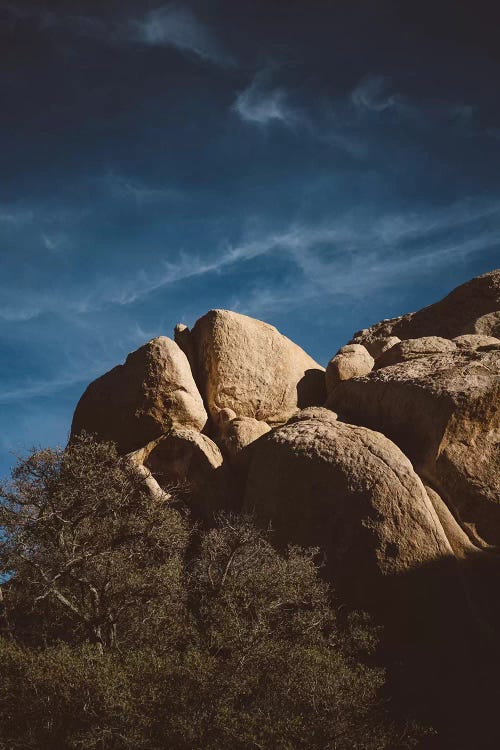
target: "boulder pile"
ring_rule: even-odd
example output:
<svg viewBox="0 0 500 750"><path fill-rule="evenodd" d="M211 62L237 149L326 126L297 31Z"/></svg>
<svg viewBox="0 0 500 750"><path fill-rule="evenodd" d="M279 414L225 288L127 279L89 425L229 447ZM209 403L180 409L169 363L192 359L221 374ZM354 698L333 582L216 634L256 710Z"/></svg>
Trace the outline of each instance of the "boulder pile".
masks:
<svg viewBox="0 0 500 750"><path fill-rule="evenodd" d="M434 306L365 328L335 354L325 369L271 325L227 310L210 310L191 329L178 324L174 340L161 335L129 355L125 362L91 383L77 404L71 435L85 431L116 443L121 454L127 454L158 501L168 501L170 488L181 484L188 487L192 511L207 523L219 507L251 512L263 524L273 526L276 545L298 544L318 547L324 558L324 573L346 600L370 609L391 609L404 593L421 602L423 571L432 576L437 597L473 584L473 577L461 576L461 566L470 558L492 561L474 568L496 571L500 534L500 271L493 271L463 284ZM474 592L469 590L463 600L474 606Z"/></svg>

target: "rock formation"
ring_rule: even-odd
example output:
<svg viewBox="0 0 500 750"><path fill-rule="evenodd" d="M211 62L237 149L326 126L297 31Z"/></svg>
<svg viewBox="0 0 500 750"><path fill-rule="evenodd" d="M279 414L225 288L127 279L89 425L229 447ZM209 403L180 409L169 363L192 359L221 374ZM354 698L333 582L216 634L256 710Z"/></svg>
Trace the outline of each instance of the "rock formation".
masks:
<svg viewBox="0 0 500 750"><path fill-rule="evenodd" d="M393 594L392 585L403 573L453 557L452 550L423 485L405 455L381 433L336 421L311 418L290 423L273 431L260 441L254 450L245 493L245 509L256 514L264 525L271 524L275 530L277 543L284 548L289 543L319 547L325 554L327 575L348 599L364 606Z"/></svg>
<svg viewBox="0 0 500 750"><path fill-rule="evenodd" d="M500 338L500 270L495 270L473 279L455 289L442 300L417 312L409 313L396 318L385 320L355 334L351 343L364 344L378 338L392 336L396 336L403 339L437 336L450 339L463 334L478 333Z"/></svg>
<svg viewBox="0 0 500 750"><path fill-rule="evenodd" d="M457 346L455 342L450 340L435 336L429 336L416 339L409 339L398 342L384 352L377 360L376 365L376 369L383 368L393 364L409 361L415 358L432 354L437 354L456 350Z"/></svg>
<svg viewBox="0 0 500 750"><path fill-rule="evenodd" d="M462 577L469 603L479 596L481 612L493 612L500 620L500 608L490 606L489 590L497 584L500 534L500 270L470 280L436 304L362 330L330 360L326 372L306 352L266 323L226 310L212 310L198 320L191 331L179 323L174 340L159 336L128 356L125 362L90 384L76 408L71 434L86 431L116 442L150 493L160 502L169 500L172 485L187 486L193 513L208 524L219 507L254 510L263 523L272 523L277 544L319 545L325 558L324 573L335 583L345 599L379 609L382 602L403 601L402 589L408 589L407 603L424 600L432 578L436 601L444 601L460 566L475 571ZM455 594L454 613L460 612Z"/></svg>
<svg viewBox="0 0 500 750"><path fill-rule="evenodd" d="M326 371L326 390L328 395L332 391L339 382L368 374L372 369L374 365L374 358L369 354L367 349L363 346L358 344L351 344L342 347L334 357L329 361Z"/></svg>
<svg viewBox="0 0 500 750"><path fill-rule="evenodd" d="M179 323L174 340L159 336L129 355L125 362L91 383L77 404L71 435L86 431L113 442L156 502L171 502L181 494L200 523L210 524L219 509L252 511L259 522L272 528L272 539L281 549L292 543L318 547L325 575L343 603L368 609L384 626L385 642L395 654L403 654L412 676L404 678L403 687L415 686L415 694L451 713L449 721L475 713L466 747L476 747L476 726L496 710L496 698L486 689L476 697L476 686L484 682L484 669L496 647L500 616L497 592L500 573L500 271L492 271L457 288L444 299L420 311L380 322L360 332L330 360L326 371L303 350L270 325L230 311L212 310L199 319L191 330ZM496 677L498 669L493 659L491 673Z"/></svg>
<svg viewBox="0 0 500 750"><path fill-rule="evenodd" d="M237 417L249 417L274 425L283 423L299 409L311 405L323 405L325 397L324 369L299 347L281 334L272 325L227 310L212 310L198 320L190 335L190 342L197 382L213 422L217 427L219 411L226 408L232 409Z"/></svg>
<svg viewBox="0 0 500 750"><path fill-rule="evenodd" d="M119 365L90 384L82 396L76 408L70 434L75 435L83 431L96 435L101 439L115 442L120 452L127 453L143 446L162 435L175 425L201 431L207 422L207 414L192 375L187 357L174 341L161 335L128 355L124 365Z"/></svg>
<svg viewBox="0 0 500 750"><path fill-rule="evenodd" d="M418 357L376 370L365 377L340 383L329 397L329 403L343 419L381 431L398 445L411 460L417 472L437 491L460 520L474 541L495 545L500 543L500 352L461 349Z"/></svg>

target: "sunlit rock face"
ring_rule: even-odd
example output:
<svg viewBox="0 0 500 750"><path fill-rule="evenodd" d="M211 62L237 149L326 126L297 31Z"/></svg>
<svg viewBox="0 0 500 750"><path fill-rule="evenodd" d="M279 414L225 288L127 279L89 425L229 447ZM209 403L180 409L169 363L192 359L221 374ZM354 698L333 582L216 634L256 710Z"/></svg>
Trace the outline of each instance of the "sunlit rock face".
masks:
<svg viewBox="0 0 500 750"><path fill-rule="evenodd" d="M325 398L325 382L324 369L305 352L271 325L240 314L225 310L212 310L198 320L193 329L189 341L197 382L212 420L217 426L219 412L226 408L232 409L237 417L250 417L271 425L283 423L299 409L310 405L323 405Z"/></svg>
<svg viewBox="0 0 500 750"><path fill-rule="evenodd" d="M445 591L453 589L455 612L462 612L456 566L468 566L474 559L474 575L464 575L468 602L474 602L474 587L480 587L483 609L496 574L500 531L500 271L494 271L466 283L424 310L381 322L359 333L331 359L326 370L270 324L227 310L211 310L198 320L192 330L179 323L174 340L159 336L128 356L126 361L89 385L76 408L71 434L86 431L116 443L120 452L128 454L149 493L160 502L168 502L177 485L188 489L190 509L202 523L210 523L221 508L252 511L262 523L272 525L275 541L281 548L290 543L319 546L325 560L323 571L348 600L379 610L382 601L394 615L394 602L403 602L415 615L415 601L424 608L430 581L437 601L446 602Z"/></svg>
<svg viewBox="0 0 500 750"><path fill-rule="evenodd" d="M175 425L201 431L206 424L207 414L200 394L195 383L187 357L174 341L161 335L128 355L124 364L117 366L90 384L82 396L74 413L71 434L75 435L83 431L94 434L101 439L116 442L119 452L124 453L132 451L159 437Z"/></svg>

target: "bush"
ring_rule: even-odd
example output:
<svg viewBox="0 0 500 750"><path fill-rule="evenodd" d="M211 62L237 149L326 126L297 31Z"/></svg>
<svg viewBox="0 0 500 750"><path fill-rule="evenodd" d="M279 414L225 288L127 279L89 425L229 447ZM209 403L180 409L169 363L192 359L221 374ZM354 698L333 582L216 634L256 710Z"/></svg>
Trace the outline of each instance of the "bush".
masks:
<svg viewBox="0 0 500 750"><path fill-rule="evenodd" d="M2 565L13 576L6 586L12 638L0 640L0 750L91 749L248 750L252 748L325 750L401 748L411 746L417 734L397 731L380 696L385 680L383 671L370 663L377 635L364 616L340 614L315 564L316 551L290 548L284 557L274 550L267 535L255 528L250 519L220 516L211 530L194 529L185 515L168 504L150 498L137 478L111 447L84 438L65 452L36 452L15 469L12 484L4 492ZM91 587L97 590L100 609L96 617ZM111 618L115 633L111 639L105 618ZM79 611L61 601L59 593Z"/></svg>

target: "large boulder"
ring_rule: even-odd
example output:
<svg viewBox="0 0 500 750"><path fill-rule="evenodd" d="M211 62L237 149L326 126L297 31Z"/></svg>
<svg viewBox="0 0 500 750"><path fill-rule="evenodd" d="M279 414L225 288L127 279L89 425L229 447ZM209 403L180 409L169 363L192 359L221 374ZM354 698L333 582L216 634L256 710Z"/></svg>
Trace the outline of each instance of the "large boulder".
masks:
<svg viewBox="0 0 500 750"><path fill-rule="evenodd" d="M194 430L174 427L169 432L138 450L132 455L136 462L150 472L154 481L166 492L185 492L190 506L197 516L208 520L218 508L220 500L219 496L221 489L218 470L222 467L223 458L217 445L208 437Z"/></svg>
<svg viewBox="0 0 500 750"><path fill-rule="evenodd" d="M266 422L257 420L251 417L238 417L229 409L224 409L219 414L219 444L225 457L226 457L232 466L243 469L247 467L248 458L250 454L246 449L263 435L270 431L270 427Z"/></svg>
<svg viewBox="0 0 500 750"><path fill-rule="evenodd" d="M474 333L500 337L500 270L495 270L480 276L476 277L455 289L442 300L419 311L380 322L355 334L351 343L364 344L383 337L396 336L402 339L436 336L450 339L463 334Z"/></svg>
<svg viewBox="0 0 500 750"><path fill-rule="evenodd" d="M342 347L334 357L330 361L326 369L326 385L327 395L340 382L355 377L364 376L370 372L374 365L374 360L365 347L358 344L351 344Z"/></svg>
<svg viewBox="0 0 500 750"><path fill-rule="evenodd" d="M457 344L453 341L435 336L429 336L415 339L407 339L397 343L383 353L377 360L375 367L378 369L401 362L409 361L418 357L453 351L457 348Z"/></svg>
<svg viewBox="0 0 500 750"><path fill-rule="evenodd" d="M386 351L402 340L395 336L385 336L387 337L373 338L372 339L366 338L363 342L363 344L375 361Z"/></svg>
<svg viewBox="0 0 500 750"><path fill-rule="evenodd" d="M464 334L453 339L457 347L461 348L476 349L484 347L496 347L500 348L500 340L494 337L481 334Z"/></svg>
<svg viewBox="0 0 500 750"><path fill-rule="evenodd" d="M336 410L341 418L382 432L397 444L411 460L416 470L440 495L476 544L500 545L500 350L458 350L418 358L376 370L365 377L340 383L330 395L329 405Z"/></svg>
<svg viewBox="0 0 500 750"><path fill-rule="evenodd" d="M145 445L175 426L180 426L195 430L202 430L207 420L207 414L192 375L188 360L176 343L167 337L162 336L153 339L129 355L123 364L117 366L90 384L80 399L75 411L71 431L72 436L84 431L96 435L101 439L115 442L120 453L127 453Z"/></svg>
<svg viewBox="0 0 500 750"><path fill-rule="evenodd" d="M273 425L283 423L300 408L311 405L322 405L325 399L325 370L298 346L280 333L271 325L237 313L225 310L212 310L197 321L188 339L185 328L182 332L183 346L193 353L195 376L214 424L217 430L219 412L226 408L232 409L237 417L249 417Z"/></svg>
<svg viewBox="0 0 500 750"><path fill-rule="evenodd" d="M423 485L406 456L381 433L339 422L312 418L287 424L272 431L256 444L248 476L244 505L246 511L254 513L263 525L272 524L277 545L284 547L291 543L307 546L319 546L326 558L324 571L343 597L360 606L390 605L395 593L393 586L410 574L455 558Z"/></svg>

